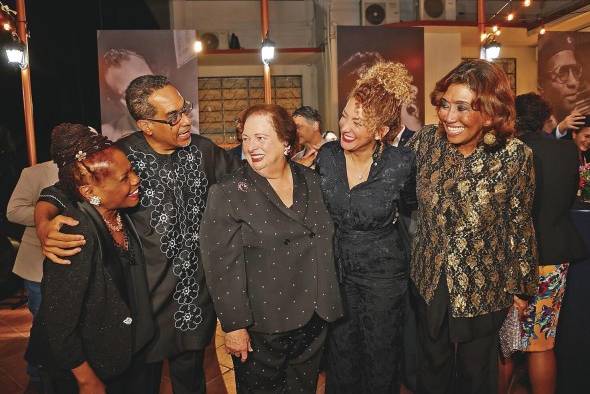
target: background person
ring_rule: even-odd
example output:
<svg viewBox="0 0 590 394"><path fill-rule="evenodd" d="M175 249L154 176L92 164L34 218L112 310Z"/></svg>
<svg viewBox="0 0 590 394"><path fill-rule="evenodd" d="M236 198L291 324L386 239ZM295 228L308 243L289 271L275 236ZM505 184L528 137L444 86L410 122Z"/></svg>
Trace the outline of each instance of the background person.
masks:
<svg viewBox="0 0 590 394"><path fill-rule="evenodd" d="M58 169L54 161L47 161L23 169L19 179L8 202L6 216L9 221L26 226L18 250L13 269L15 274L22 278L27 297L27 305L34 319L41 302L41 282L43 274L43 256L40 243L35 231L34 214L34 208L40 194L43 189L56 183L58 179ZM40 383L40 377L35 366L27 364L27 372L32 383Z"/></svg>
<svg viewBox="0 0 590 394"><path fill-rule="evenodd" d="M394 130L399 129L401 120L400 114L402 103L409 99L411 77L401 63L381 62L372 66L362 75L351 92L339 122L341 140L324 144L318 153L316 169L320 176L323 196L336 228L334 244L346 317L331 325L328 340L326 392L330 394L399 392L402 334L407 286L409 245L405 245L398 218L400 211L409 211L415 202L415 179L414 154L408 149L398 149L390 145Z"/></svg>
<svg viewBox="0 0 590 394"><path fill-rule="evenodd" d="M570 141L558 141L546 138L543 134L542 127L551 114L550 106L536 93L529 93L516 97L516 129L518 138L527 144L533 151L536 184L534 198L533 218L539 255L538 291L530 300L522 322L523 342L527 357L528 371L533 394L554 393L556 389L556 375L557 371L554 350L560 309L565 291L569 263L582 258L586 255L585 246L570 217L570 210L575 200L578 186L578 163L575 145ZM500 364L503 378L499 392L507 392L512 374L512 360L506 360Z"/></svg>
<svg viewBox="0 0 590 394"><path fill-rule="evenodd" d="M240 160L245 160L242 150L242 138L243 126L241 117L242 117L245 110L242 110L237 116L234 121L236 140L239 144L227 152L237 160L242 161Z"/></svg>
<svg viewBox="0 0 590 394"><path fill-rule="evenodd" d="M233 356L238 393L315 393L321 357L328 324L341 317L342 311L332 251L333 225L323 202L318 177L314 172L288 159L289 149L296 142L295 125L286 110L277 105L261 104L249 108L243 115L243 150L246 160L242 167L211 188L201 230L203 259L207 281L218 317L225 332L225 350Z"/></svg>
<svg viewBox="0 0 590 394"><path fill-rule="evenodd" d="M75 203L64 212L79 223L75 228L67 226L63 228L64 233L76 232L85 235L86 243L81 252L71 257L71 266L45 262L41 305L32 327L29 360L41 366L44 390L59 393L102 393L157 392L159 387L150 386L142 351L151 340L154 333L154 324L150 307L144 260L137 233L129 219L122 209L134 207L139 203L139 181L124 153L107 139L83 125L65 123L55 127L52 132L52 158L59 168L60 187Z"/></svg>
<svg viewBox="0 0 590 394"><path fill-rule="evenodd" d="M509 307L514 304L522 313L526 305L526 298L536 293L538 276L536 271L537 255L531 215L534 189L534 174L532 151L514 137L514 97L505 73L496 65L482 60L464 61L438 81L430 97L439 117L439 124L426 126L407 144L416 152L418 209L416 234L413 243L411 272L418 324L418 362L417 393L497 393L498 365L498 333Z"/></svg>
<svg viewBox="0 0 590 394"><path fill-rule="evenodd" d="M578 149L578 153L579 165L585 165L590 163L590 126L588 127L584 127L573 131L572 138Z"/></svg>
<svg viewBox="0 0 590 394"><path fill-rule="evenodd" d="M291 159L301 164L311 168L315 168L315 160L320 147L326 142L337 140L338 138L335 134L329 131L321 132L321 115L317 110L309 106L302 106L294 111L292 116L297 129L297 144L303 146L303 149L295 154Z"/></svg>

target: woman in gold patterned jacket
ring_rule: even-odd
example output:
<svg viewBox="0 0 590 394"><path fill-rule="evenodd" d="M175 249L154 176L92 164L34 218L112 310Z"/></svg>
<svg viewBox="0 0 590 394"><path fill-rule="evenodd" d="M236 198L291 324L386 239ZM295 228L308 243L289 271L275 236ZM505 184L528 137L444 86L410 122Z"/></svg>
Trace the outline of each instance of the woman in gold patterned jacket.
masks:
<svg viewBox="0 0 590 394"><path fill-rule="evenodd" d="M425 126L408 144L416 151L418 208L418 224L413 246L411 270L418 324L418 366L417 393L497 393L498 332L511 304L523 311L528 297L536 293L537 257L531 213L534 189L534 173L531 149L513 137L515 115L513 94L506 76L500 68L485 61L473 60L463 62L439 81L431 95L431 101L437 110L440 124Z"/></svg>

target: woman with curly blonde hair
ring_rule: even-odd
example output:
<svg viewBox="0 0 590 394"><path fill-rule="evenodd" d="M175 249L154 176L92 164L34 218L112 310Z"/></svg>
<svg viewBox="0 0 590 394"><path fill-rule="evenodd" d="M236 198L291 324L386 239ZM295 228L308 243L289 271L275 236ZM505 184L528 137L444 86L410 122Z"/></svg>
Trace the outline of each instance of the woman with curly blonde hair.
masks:
<svg viewBox="0 0 590 394"><path fill-rule="evenodd" d="M363 74L350 94L339 122L341 140L324 144L317 157L316 170L320 174L323 196L335 226L335 255L339 272L340 287L345 309L345 317L332 325L328 339L327 378L326 393L391 393L399 391L399 371L405 294L407 290L408 270L408 252L399 229L398 218L400 211L411 209L415 202L415 174L414 155L409 149L393 147L389 144L395 137L395 132L400 129L401 106L411 98L411 78L404 66L398 63L378 62Z"/></svg>

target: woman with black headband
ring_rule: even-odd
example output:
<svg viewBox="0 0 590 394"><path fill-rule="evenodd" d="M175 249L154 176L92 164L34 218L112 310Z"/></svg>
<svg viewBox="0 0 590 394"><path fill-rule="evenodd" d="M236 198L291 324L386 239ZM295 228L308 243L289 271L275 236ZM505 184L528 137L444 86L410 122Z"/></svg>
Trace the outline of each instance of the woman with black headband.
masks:
<svg viewBox="0 0 590 394"><path fill-rule="evenodd" d="M31 350L27 358L40 365L44 387L55 393L99 393L158 392L158 387L148 377L140 353L152 339L154 328L140 242L132 224L121 209L133 207L139 203L139 181L124 153L109 141L86 126L78 124L61 124L53 129L51 146L53 159L59 168L59 187L77 204L66 207L64 214L73 218L80 223L75 227L64 226L62 232L83 234L86 244L78 254L71 256L71 266L45 262L42 286L43 300L31 333Z"/></svg>

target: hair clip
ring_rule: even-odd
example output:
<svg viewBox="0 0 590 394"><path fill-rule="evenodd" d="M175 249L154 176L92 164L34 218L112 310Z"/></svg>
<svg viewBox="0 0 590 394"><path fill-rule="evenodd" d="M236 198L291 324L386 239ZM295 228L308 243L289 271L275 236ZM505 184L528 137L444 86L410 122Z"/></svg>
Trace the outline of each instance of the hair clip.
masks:
<svg viewBox="0 0 590 394"><path fill-rule="evenodd" d="M76 153L75 158L79 161L83 161L86 157L86 152L85 152L81 150Z"/></svg>

